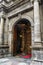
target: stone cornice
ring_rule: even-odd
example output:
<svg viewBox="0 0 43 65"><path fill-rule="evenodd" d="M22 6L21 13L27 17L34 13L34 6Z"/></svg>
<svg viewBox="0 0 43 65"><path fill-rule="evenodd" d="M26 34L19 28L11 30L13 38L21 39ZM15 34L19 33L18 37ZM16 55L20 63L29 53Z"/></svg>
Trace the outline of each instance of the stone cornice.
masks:
<svg viewBox="0 0 43 65"><path fill-rule="evenodd" d="M12 10L12 11L8 13L7 17L9 18L13 18L11 17L18 15L20 12L22 14L28 11L34 10L33 9L33 5L29 5L28 3L24 6L19 7L14 10Z"/></svg>
<svg viewBox="0 0 43 65"><path fill-rule="evenodd" d="M5 5L1 4L0 7L0 11L2 11L2 10L6 13L7 13L19 7L24 5L25 4L29 2L28 0L27 1L23 2L25 1L22 1L16 4L17 5L13 4L11 6L7 7Z"/></svg>
<svg viewBox="0 0 43 65"><path fill-rule="evenodd" d="M8 9L9 11L7 12L9 12L19 7L24 5L25 4L29 2L28 0L26 1L22 1L18 3L15 5L16 4L11 5Z"/></svg>
<svg viewBox="0 0 43 65"><path fill-rule="evenodd" d="M14 3L8 7L2 4L0 6L0 12L3 11L6 13L12 12L14 10L22 6L23 6L28 3L28 6L29 4L31 8L31 2L28 0L23 1L25 0L18 2L20 3L14 4Z"/></svg>
<svg viewBox="0 0 43 65"><path fill-rule="evenodd" d="M3 5L0 5L0 12L4 11L6 14L8 12L7 8Z"/></svg>
<svg viewBox="0 0 43 65"><path fill-rule="evenodd" d="M5 12L3 13L6 17L6 13L7 13L7 17L10 18L13 16L18 15L18 13L24 13L22 12L26 11L24 12L29 11L32 9L33 9L33 5L31 5L31 3L27 1L28 2L18 3L17 5L13 5L9 7L4 6L6 5L1 5L0 8L0 12ZM28 9L29 9L29 10L28 11Z"/></svg>

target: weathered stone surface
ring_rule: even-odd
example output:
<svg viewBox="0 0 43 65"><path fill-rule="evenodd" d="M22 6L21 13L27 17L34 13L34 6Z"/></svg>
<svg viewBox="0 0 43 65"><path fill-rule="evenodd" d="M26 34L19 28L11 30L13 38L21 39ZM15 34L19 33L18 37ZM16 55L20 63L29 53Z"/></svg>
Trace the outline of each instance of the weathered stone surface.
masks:
<svg viewBox="0 0 43 65"><path fill-rule="evenodd" d="M13 6L13 4L11 4L13 6L13 8L10 8L10 6L9 6L10 4L7 3L7 4L6 3L1 3L7 6L6 8L4 6L2 7L2 12L0 12L0 44L3 42L4 44L8 44L9 45L9 52L13 52L11 51L11 46L14 43L12 41L13 40L12 28L14 23L15 24L17 20L19 20L20 18L25 18L28 19L30 22L31 23L31 38L33 39L31 41L33 43L31 45L34 44L34 39L35 39L35 42L41 42L41 36L42 36L42 41L43 41L43 12L41 11L41 16L39 15L39 11L43 9L43 7L41 7L41 9L39 10L39 5L38 5L38 2L36 2L36 4L34 4L35 5L35 11L34 14L33 14L33 6L31 5L31 3L28 2L28 3L24 4L24 5L17 7L19 4L16 6L16 9L14 9L15 7ZM38 59L39 60L40 59L40 60L43 60L43 51L40 50L40 51L39 50L34 50L32 52L33 59ZM6 20L8 21L6 24L6 25L10 23L10 26L9 26L9 32L8 31L5 32L4 33L2 32L2 28L4 28L5 31L5 28L3 27L3 21L5 24ZM38 64L41 65L41 63L42 63L42 65L43 65L43 62L33 62L33 64L35 64L36 65L37 64L38 65ZM6 49L0 49L0 54L1 52L6 52ZM5 13L5 9L9 8L8 12L9 11L9 13ZM2 41L2 33L3 33L3 35L5 36L3 41ZM22 13L21 17L20 16L18 16L19 12ZM6 56L10 56L10 54L4 55L5 58ZM1 15L3 15L4 18L1 19ZM8 40L7 40L7 33L6 32L8 32ZM41 22L40 22L39 16L40 16L41 19ZM35 19L33 18L34 17L33 15L35 15ZM34 26L35 26L35 31L34 31ZM40 28L40 25L42 25L41 28ZM27 63L30 62L27 60ZM9 21L7 19L9 17ZM34 32L35 32L35 35L34 35ZM26 2L27 0L25 0ZM14 9L13 11L12 9ZM25 12L24 10L26 10ZM35 21L35 23L33 21ZM38 45L38 43L36 45ZM41 43L39 43L40 45ZM8 62L9 64L10 62ZM22 2L23 3L24 1ZM20 59L19 60L21 61ZM29 9L27 10L27 9ZM29 11L27 12L27 11ZM10 17L12 17L10 18ZM33 28L32 27L33 26ZM42 29L40 30L40 29ZM42 34L40 35L40 34ZM24 61L22 60L22 61ZM15 63L17 63L15 62ZM37 0L36 1L37 1ZM18 2L17 2L18 3ZM15 4L16 4L16 3ZM4 7L4 8L3 7ZM3 11L4 11L4 12ZM11 11L11 12L10 11ZM17 15L17 16L16 16ZM33 20L34 19L34 20ZM2 22L2 23L1 23ZM8 23L9 22L9 23ZM6 27L6 26L5 26ZM6 29L7 30L7 29ZM41 31L42 31L42 32ZM41 33L40 32L41 32ZM1 57L1 56L0 56ZM4 64L3 65L4 65ZM6 64L5 65L6 65Z"/></svg>
<svg viewBox="0 0 43 65"><path fill-rule="evenodd" d="M22 63L18 63L18 65L29 65L26 63L20 62Z"/></svg>
<svg viewBox="0 0 43 65"><path fill-rule="evenodd" d="M33 61L33 62L29 64L31 65L42 65L42 63L41 62L37 62Z"/></svg>
<svg viewBox="0 0 43 65"><path fill-rule="evenodd" d="M31 62L30 58L28 63L27 61L28 59L19 58L13 57L9 57L11 58L4 58L0 59L0 65L10 65L8 64L13 65L30 65L30 60ZM20 62L20 60L21 60L21 61Z"/></svg>

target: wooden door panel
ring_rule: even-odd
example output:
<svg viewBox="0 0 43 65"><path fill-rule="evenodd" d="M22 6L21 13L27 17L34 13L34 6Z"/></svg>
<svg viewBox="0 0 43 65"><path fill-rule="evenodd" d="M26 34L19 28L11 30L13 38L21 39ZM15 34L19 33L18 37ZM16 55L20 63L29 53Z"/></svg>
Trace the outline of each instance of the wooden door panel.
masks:
<svg viewBox="0 0 43 65"><path fill-rule="evenodd" d="M31 53L31 47L30 49L31 43L31 27L30 29L28 25L28 29L26 31L26 46L25 44L27 51L25 52L30 53Z"/></svg>
<svg viewBox="0 0 43 65"><path fill-rule="evenodd" d="M14 28L13 39L14 43L13 41L13 55L17 54L16 53L17 43L17 32L16 28Z"/></svg>

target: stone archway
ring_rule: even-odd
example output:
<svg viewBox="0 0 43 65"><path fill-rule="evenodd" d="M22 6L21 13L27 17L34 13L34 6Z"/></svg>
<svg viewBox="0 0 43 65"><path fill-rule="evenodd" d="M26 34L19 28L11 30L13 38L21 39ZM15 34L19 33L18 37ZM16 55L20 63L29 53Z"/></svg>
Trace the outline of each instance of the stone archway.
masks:
<svg viewBox="0 0 43 65"><path fill-rule="evenodd" d="M9 26L9 34L8 41L9 47L9 51L11 54L12 56L12 49L13 39L13 35L12 31L13 25L15 25L16 24L19 19L20 21L20 18L18 17L13 19L13 24L12 21L10 21ZM22 15L21 18L24 18L28 20L31 24L31 45L35 44L34 43L34 24L33 20L30 16L26 15Z"/></svg>
<svg viewBox="0 0 43 65"><path fill-rule="evenodd" d="M14 55L18 53L20 53L31 54L31 47L30 49L31 43L31 23L26 19L24 18L19 20L16 22L17 23L13 25L13 51L12 49L13 55Z"/></svg>

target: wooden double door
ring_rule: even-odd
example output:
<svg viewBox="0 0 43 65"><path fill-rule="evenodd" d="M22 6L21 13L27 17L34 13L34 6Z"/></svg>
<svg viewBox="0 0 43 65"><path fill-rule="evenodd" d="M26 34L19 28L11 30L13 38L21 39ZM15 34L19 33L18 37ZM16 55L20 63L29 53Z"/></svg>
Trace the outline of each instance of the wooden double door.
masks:
<svg viewBox="0 0 43 65"><path fill-rule="evenodd" d="M13 32L14 30L13 35L13 55L22 53L29 54L31 53L31 47L30 49L31 43L31 27L29 25L23 24L17 24L14 28Z"/></svg>

